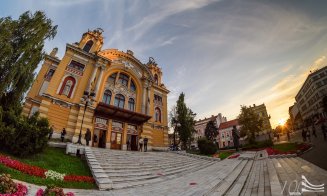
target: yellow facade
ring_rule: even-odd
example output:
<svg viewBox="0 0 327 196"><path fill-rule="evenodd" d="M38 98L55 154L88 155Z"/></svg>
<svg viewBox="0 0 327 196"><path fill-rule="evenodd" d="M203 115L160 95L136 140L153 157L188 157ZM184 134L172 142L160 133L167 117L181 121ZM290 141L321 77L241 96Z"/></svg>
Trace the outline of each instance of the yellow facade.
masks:
<svg viewBox="0 0 327 196"><path fill-rule="evenodd" d="M76 143L81 129L82 131L82 143L85 144L84 135L87 129L91 129L92 135L91 145L101 147L120 149L127 149L127 142L134 151L139 137L148 137L148 147L168 147L167 95L169 92L162 82L162 73L153 58L149 58L149 62L145 64L141 63L134 55L132 51L123 52L116 49L101 49L103 44L102 30L98 29L84 33L79 43L73 44L67 44L64 57L60 60L56 55L56 48L46 57L34 83L27 95L22 114L28 116L39 110L40 115L49 119L50 124L54 126L55 132L54 136L59 135L64 127L67 131L67 137ZM85 95L85 90L93 101L92 105L88 104L84 114L85 104Z"/></svg>

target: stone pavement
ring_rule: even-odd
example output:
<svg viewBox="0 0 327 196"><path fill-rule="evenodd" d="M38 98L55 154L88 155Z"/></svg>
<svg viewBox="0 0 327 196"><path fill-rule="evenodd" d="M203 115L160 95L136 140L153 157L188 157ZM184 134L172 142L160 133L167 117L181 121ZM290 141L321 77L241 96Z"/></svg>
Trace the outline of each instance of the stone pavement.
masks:
<svg viewBox="0 0 327 196"><path fill-rule="evenodd" d="M319 127L317 125L316 130L317 138L311 135L311 142L313 145L313 149L301 155L301 159L302 158L326 170L327 170L327 141L323 140L323 135ZM291 135L291 142L303 142L302 140L301 131L296 131L295 133ZM284 137L281 137L281 142L287 140L286 136L282 136Z"/></svg>
<svg viewBox="0 0 327 196"><path fill-rule="evenodd" d="M201 195L243 195L241 196L254 195L265 196L290 195L288 190L293 190L293 185L295 182L300 183L303 174L307 178L309 182L315 185L327 183L327 171L320 168L298 157L292 158L268 158L266 151L254 152L241 152L240 157L233 159L226 159L222 161L213 161L201 159L186 156L168 152L149 152L145 153L137 152L116 151L103 149L91 149L93 156L89 156L89 162L97 160L108 179L111 183L111 190L89 190L65 189L65 192L69 191L73 192L77 195L88 196L86 195L127 196L148 195L163 196L170 195L174 196L181 195L192 195L196 196ZM31 184L29 195L34 195L38 187ZM326 193L306 193L302 195L326 195ZM103 178L104 175L95 175L98 170L94 169L93 174L96 178ZM300 184L299 191L302 188Z"/></svg>

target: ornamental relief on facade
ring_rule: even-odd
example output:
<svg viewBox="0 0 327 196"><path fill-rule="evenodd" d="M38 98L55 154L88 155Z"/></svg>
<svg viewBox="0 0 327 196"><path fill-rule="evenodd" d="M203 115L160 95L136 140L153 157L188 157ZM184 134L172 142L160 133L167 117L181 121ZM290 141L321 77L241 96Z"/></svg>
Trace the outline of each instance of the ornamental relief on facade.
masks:
<svg viewBox="0 0 327 196"><path fill-rule="evenodd" d="M106 82L105 87L105 89L107 89L114 93L115 94L121 94L125 96L126 97L135 99L136 98L136 94L135 92L128 89L127 86L123 85L119 83L113 84L115 83Z"/></svg>
<svg viewBox="0 0 327 196"><path fill-rule="evenodd" d="M114 64L116 64L124 67L122 68L126 70L130 70L134 73L140 78L142 77L142 71L138 66L131 62L122 58L119 58L114 60L111 62Z"/></svg>

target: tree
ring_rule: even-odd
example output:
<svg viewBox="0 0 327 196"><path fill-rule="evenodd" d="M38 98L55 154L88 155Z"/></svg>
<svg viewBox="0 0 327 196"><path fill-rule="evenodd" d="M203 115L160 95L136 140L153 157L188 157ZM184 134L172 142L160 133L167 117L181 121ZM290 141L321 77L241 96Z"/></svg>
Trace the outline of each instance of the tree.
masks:
<svg viewBox="0 0 327 196"><path fill-rule="evenodd" d="M46 17L43 12L38 11L33 14L26 12L21 15L18 20L14 20L10 17L0 18L0 144L0 148L16 155L23 156L36 153L41 152L47 144L47 136L50 132L48 119L39 117L37 113L31 117L27 117L21 116L22 107L21 102L25 93L31 85L34 79L34 72L40 62L44 57L45 54L43 50L45 40L54 38L57 26L52 26L52 21Z"/></svg>
<svg viewBox="0 0 327 196"><path fill-rule="evenodd" d="M218 130L213 120L210 120L207 124L205 130L205 135L208 140L213 141L215 140L218 134Z"/></svg>
<svg viewBox="0 0 327 196"><path fill-rule="evenodd" d="M14 20L10 17L0 18L0 98L0 103L4 110L17 108L16 113L20 113L21 109L21 101L25 93L29 88L33 81L34 77L34 72L40 62L44 57L45 54L43 50L45 40L49 39L53 39L56 34L56 30L57 26L52 26L52 21L43 14L45 13L38 11L33 14L26 12L21 15L18 20Z"/></svg>
<svg viewBox="0 0 327 196"><path fill-rule="evenodd" d="M255 143L255 137L256 133L259 133L262 129L263 123L262 119L260 119L258 115L256 115L250 107L242 106L241 107L241 112L239 116L238 115L239 122L241 126L241 132L243 132L247 135L249 139L249 143L251 144Z"/></svg>
<svg viewBox="0 0 327 196"><path fill-rule="evenodd" d="M184 101L185 95L184 93L181 93L178 100L177 99L177 104L170 113L171 119L171 123L172 125L176 125L174 131L178 135L179 139L182 143L182 148L185 149L187 148L188 144L190 144L192 137L192 136L195 131L194 127L195 123L194 119L196 115L192 110L187 107Z"/></svg>

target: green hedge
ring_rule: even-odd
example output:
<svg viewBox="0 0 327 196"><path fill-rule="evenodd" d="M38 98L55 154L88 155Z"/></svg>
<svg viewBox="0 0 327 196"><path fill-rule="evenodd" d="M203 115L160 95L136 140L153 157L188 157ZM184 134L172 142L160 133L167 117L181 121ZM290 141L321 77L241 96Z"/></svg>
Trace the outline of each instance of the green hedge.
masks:
<svg viewBox="0 0 327 196"><path fill-rule="evenodd" d="M201 154L210 155L214 154L216 153L218 149L216 145L211 141L210 141L205 138L202 138L198 140L198 146Z"/></svg>
<svg viewBox="0 0 327 196"><path fill-rule="evenodd" d="M36 113L32 116L30 118L15 114L14 110L4 111L0 107L0 136L1 150L6 151L11 154L24 157L25 156L41 152L46 147L48 138L47 137L50 132L49 123L47 119L38 117L38 113Z"/></svg>
<svg viewBox="0 0 327 196"><path fill-rule="evenodd" d="M264 148L273 146L273 144L272 140L267 140L263 141L257 142L253 144L248 144L246 145L242 148L243 150L248 149L253 149Z"/></svg>

